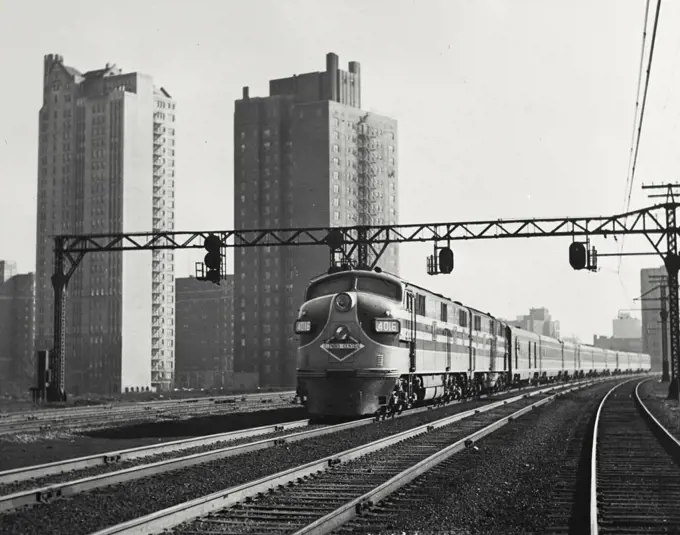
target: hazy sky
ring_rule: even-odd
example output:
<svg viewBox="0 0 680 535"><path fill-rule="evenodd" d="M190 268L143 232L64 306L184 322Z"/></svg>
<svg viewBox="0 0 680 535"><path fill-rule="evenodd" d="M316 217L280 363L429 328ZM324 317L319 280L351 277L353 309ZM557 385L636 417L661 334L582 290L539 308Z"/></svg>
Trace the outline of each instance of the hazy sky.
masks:
<svg viewBox="0 0 680 535"><path fill-rule="evenodd" d="M177 99L177 229L233 228L233 102L249 84L252 96L266 96L269 79L325 69L325 53L336 52L344 69L351 60L361 61L364 108L399 119L399 206L401 223L557 216L611 215L622 212L633 117L645 1L641 0L447 0L231 1L23 1L0 0L0 62L4 71L0 97L0 258L17 260L20 272L34 271L37 173L37 132L44 54L63 54L66 63L85 72L114 62L125 70L149 73ZM602 259L600 273L573 272L568 263L568 239L498 240L455 244L456 266L453 275L428 277L424 260L432 245L401 245L401 274L415 282L503 318L545 305L562 324L562 331L592 342L592 333L611 334L611 320L621 308L637 308L640 267L659 265L655 257L625 258L619 276L617 258ZM662 7L632 208L649 202L639 189L641 182L678 180L680 173L679 135L680 103L679 92L680 3L666 0ZM178 254L178 274L183 277L202 255L197 251ZM594 240L600 252L615 252L618 246L611 238ZM627 238L626 251L649 250L646 240Z"/></svg>

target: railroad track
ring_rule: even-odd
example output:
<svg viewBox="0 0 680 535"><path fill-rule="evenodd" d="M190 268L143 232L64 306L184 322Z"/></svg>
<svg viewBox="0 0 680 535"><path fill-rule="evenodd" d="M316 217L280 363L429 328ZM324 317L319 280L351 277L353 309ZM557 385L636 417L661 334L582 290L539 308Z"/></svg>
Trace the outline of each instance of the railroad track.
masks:
<svg viewBox="0 0 680 535"><path fill-rule="evenodd" d="M288 406L295 392L287 392L265 393L242 396L224 396L183 400L143 402L125 405L107 405L91 407L43 410L0 417L0 435L37 432L53 428L66 429L91 428L123 423L139 423L167 419L174 419L221 414L227 412L246 412L262 409L265 405L269 408Z"/></svg>
<svg viewBox="0 0 680 535"><path fill-rule="evenodd" d="M218 533L294 533L298 534L327 533L341 526L457 452L473 446L475 442L535 408L552 401L556 396L600 382L601 379L540 389L435 421L269 476L196 499L99 531L95 535L115 535L139 533L160 533L170 529L175 534Z"/></svg>
<svg viewBox="0 0 680 535"><path fill-rule="evenodd" d="M680 533L680 443L659 422L644 405L639 394L640 383L628 381L611 389L600 404L595 423L591 464L590 513L590 535L613 533L619 535Z"/></svg>
<svg viewBox="0 0 680 535"><path fill-rule="evenodd" d="M169 442L165 443L96 454L84 457L8 470L0 473L0 512L8 512L24 506L51 502L56 499L116 484L255 451L368 425L376 421L372 416L362 419L331 426L314 426L309 419ZM403 416L434 410L431 405L404 412ZM182 454L183 450L203 449L203 451ZM286 431L309 428L299 432L283 435ZM266 439L251 441L247 439L270 435ZM246 440L241 445L227 444L239 440ZM448 405L456 405L470 400L459 400ZM490 396L481 396L480 400L486 399ZM148 462L149 457L157 457Z"/></svg>

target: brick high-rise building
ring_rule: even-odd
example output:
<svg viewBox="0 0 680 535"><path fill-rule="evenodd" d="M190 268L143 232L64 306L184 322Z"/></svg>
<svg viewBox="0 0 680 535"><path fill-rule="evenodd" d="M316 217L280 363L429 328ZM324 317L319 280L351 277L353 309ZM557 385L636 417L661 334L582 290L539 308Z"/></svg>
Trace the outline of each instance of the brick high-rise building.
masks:
<svg viewBox="0 0 680 535"><path fill-rule="evenodd" d="M16 264L0 261L0 320L0 395L25 395L35 383L33 346L34 342L34 277L33 273L25 274L16 274Z"/></svg>
<svg viewBox="0 0 680 535"><path fill-rule="evenodd" d="M270 81L269 97L250 97L248 87L243 88L243 98L236 101L234 119L234 213L236 229L397 224L398 220L397 201L397 121L361 110L361 76L359 62L350 62L348 72L339 68L337 55L329 53L326 58L326 70ZM296 366L296 340L292 329L308 281L329 269L328 247L305 246L298 248L236 248L235 267L235 344L234 367L236 372L258 372L261 386L291 386L295 384ZM398 253L396 245L389 245L379 265L387 272L398 273Z"/></svg>
<svg viewBox="0 0 680 535"><path fill-rule="evenodd" d="M83 73L64 64L63 56L50 54L44 57L43 103L39 116L36 288L36 349L51 349L53 345L53 292L50 280L53 270L53 234L112 233L174 229L175 135L175 103L165 89L155 88L151 76L137 73L125 73L114 65ZM151 388L166 389L172 385L174 364L174 259L172 251L91 253L86 255L68 285L66 341L66 391L74 393L110 393Z"/></svg>
<svg viewBox="0 0 680 535"><path fill-rule="evenodd" d="M175 370L177 387L203 388L222 387L229 383L233 373L233 331L234 325L233 310L233 276L230 275L217 286L192 277L176 279L176 349Z"/></svg>

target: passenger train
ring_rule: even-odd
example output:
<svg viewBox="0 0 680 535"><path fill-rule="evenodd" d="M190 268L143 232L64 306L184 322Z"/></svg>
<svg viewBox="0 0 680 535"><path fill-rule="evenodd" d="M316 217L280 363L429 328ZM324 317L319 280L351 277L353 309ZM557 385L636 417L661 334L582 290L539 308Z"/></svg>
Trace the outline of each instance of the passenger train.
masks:
<svg viewBox="0 0 680 535"><path fill-rule="evenodd" d="M298 392L311 417L352 417L366 415L383 415L428 402L439 402L526 385L568 380L583 377L650 371L650 355L608 350L551 338L518 328L476 309L427 290L378 269L374 271L349 269L316 277L309 284L293 330L299 337L297 369Z"/></svg>

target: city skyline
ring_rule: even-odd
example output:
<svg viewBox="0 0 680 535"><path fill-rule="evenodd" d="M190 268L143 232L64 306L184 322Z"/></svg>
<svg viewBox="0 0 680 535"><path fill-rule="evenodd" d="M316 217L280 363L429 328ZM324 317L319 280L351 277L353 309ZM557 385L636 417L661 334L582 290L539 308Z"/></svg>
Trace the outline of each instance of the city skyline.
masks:
<svg viewBox="0 0 680 535"><path fill-rule="evenodd" d="M641 6L615 10L616 23L603 30L613 4L604 2L590 10L588 20L582 18L586 4L573 3L557 17L581 28L582 40L563 30L540 3L526 2L511 10L497 3L432 5L424 14L403 3L402 14L390 13L391 26L374 30L386 41L397 31L407 31L411 22L418 31L425 20L436 20L436 30L423 37L423 43L400 44L373 53L351 25L342 7L318 9L311 3L296 3L310 23L305 39L290 35L275 47L255 43L265 36L285 35L277 27L290 16L278 8L226 36L218 36L216 20L249 19L249 8L212 7L216 15L198 28L187 22L174 49L167 32L159 30L155 43L142 44L143 29L109 22L125 16L130 5L122 2L103 24L84 10L87 32L77 36L49 31L25 47L20 59L5 55L8 64L26 80L36 79L36 59L53 50L63 54L70 63L94 69L111 59L128 71L148 72L168 86L181 103L178 167L186 182L178 184L177 228L231 228L233 180L228 150L232 145L229 106L247 83L257 90L269 78L316 69L319 55L333 49L342 57L359 57L365 72L365 100L372 103L378 113L395 117L400 123L401 214L403 222L484 219L553 215L591 215L621 213L638 60ZM424 260L431 246L404 245L401 272L409 280L504 317L542 301L562 322L564 332L576 332L584 340L608 327L614 309L633 308L640 266L659 264L658 259L625 259L619 278L616 259L600 259L604 270L596 275L572 272L566 257L567 240L531 240L527 243L454 243L456 268L451 276L434 278L425 276ZM23 214L33 212L31 177L35 175L37 132L26 103L35 96L28 81L19 94L14 87L3 88L2 109L8 120L1 129L0 162L3 190L12 192L2 203L2 214L17 225L17 235L0 237L2 256L16 259L22 272L30 271L32 225ZM643 139L637 180L645 181L669 174L670 135L678 102L667 95L675 76L673 54L676 44L667 29L680 15L671 5L663 15L669 20L660 30L645 128L664 139L657 150ZM135 19L152 24L182 19L183 8L173 4L160 15L143 7L135 10ZM228 50L236 50L244 37L254 46L242 55L231 57L221 72L208 67ZM525 8L544 13L545 27L523 29ZM380 3L359 8L367 23L385 15ZM57 26L68 29L68 2L52 13ZM177 274L188 274L187 264L200 259L195 254L178 254ZM313 24L330 15L337 18L341 32ZM599 250L615 251L619 245L610 240L596 242ZM113 36L124 28L129 42L118 43ZM633 195L633 208L646 200L636 188ZM25 41L10 28L3 34L18 43ZM12 11L12 17L29 16L20 6ZM215 198L212 208L204 210L206 196ZM634 250L639 242L627 238L627 250ZM661 118L661 110L671 107L670 119ZM576 295L591 296L587 308ZM540 41L541 53L528 55ZM314 35L314 48L305 41Z"/></svg>

